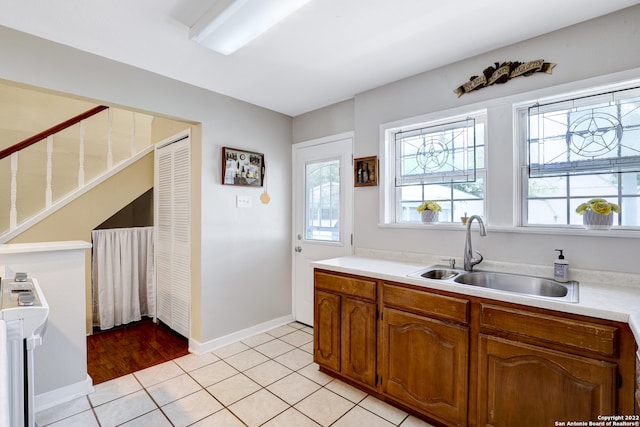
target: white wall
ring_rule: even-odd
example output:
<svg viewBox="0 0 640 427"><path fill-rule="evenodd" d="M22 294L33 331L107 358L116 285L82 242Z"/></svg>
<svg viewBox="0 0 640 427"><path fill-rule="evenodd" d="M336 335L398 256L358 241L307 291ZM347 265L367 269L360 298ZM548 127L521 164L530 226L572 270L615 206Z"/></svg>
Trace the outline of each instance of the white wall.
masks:
<svg viewBox="0 0 640 427"><path fill-rule="evenodd" d="M640 266L635 259L639 242L637 238L595 237L593 232L566 234L541 234L513 232L514 187L513 158L515 145L511 121L513 102L604 83L640 77L640 33L637 29L640 21L640 5L601 18L552 33L409 78L357 95L354 103L355 157L380 155L380 125L425 114L464 107L483 106L489 110L487 217L490 224L489 233L480 246L486 259L509 262L523 262L550 266L555 256L554 248L563 248L572 267L621 271L639 273ZM355 222L354 242L357 248L401 251L462 257L464 242L464 230L411 228L401 229L379 226L378 206L381 200L378 188L367 187L354 190ZM452 90L493 63L510 60L527 61L540 58L557 64L552 75L540 74L514 79L503 85L495 85L458 98ZM314 129L323 123L331 134L332 123L328 121L330 107L319 111L314 123L314 112L304 114L304 122L294 119L294 129L303 126ZM300 128L297 134L305 135Z"/></svg>
<svg viewBox="0 0 640 427"><path fill-rule="evenodd" d="M353 131L354 117L354 100L350 99L339 103L304 114L294 117L292 134L294 143L318 139L325 136L339 134Z"/></svg>
<svg viewBox="0 0 640 427"><path fill-rule="evenodd" d="M49 314L41 346L35 346L34 355L35 406L37 411L64 401L69 398L84 395L92 391L92 384L87 372L86 332L84 327L85 311L84 307L85 295L85 255L91 245L85 242L72 241L41 244L9 244L0 246L0 264L4 269L3 278L12 277L17 272L24 272L37 280L49 306Z"/></svg>
<svg viewBox="0 0 640 427"><path fill-rule="evenodd" d="M202 157L193 166L201 175L201 254L201 272L193 277L201 276L200 301L194 301L202 318L194 318L197 341L206 342L255 325L291 314L290 222L291 218L291 118L287 116L131 67L2 27L0 27L0 78L148 112L202 123ZM264 153L267 167L266 179L271 197L270 205L262 205L259 200L262 189L227 186L221 186L221 146L246 149ZM253 208L240 210L234 206L237 193L253 197Z"/></svg>

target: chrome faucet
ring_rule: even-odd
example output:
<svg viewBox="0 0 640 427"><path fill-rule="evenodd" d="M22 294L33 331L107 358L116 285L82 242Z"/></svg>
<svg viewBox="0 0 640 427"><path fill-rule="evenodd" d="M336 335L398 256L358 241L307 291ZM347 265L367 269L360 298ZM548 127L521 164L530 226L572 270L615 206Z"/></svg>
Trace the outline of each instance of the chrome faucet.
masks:
<svg viewBox="0 0 640 427"><path fill-rule="evenodd" d="M480 236L486 236L486 232L484 224L480 216L476 215L472 215L468 220L467 225L466 236L466 240L464 254L464 271L472 271L474 265L479 264L483 259L482 255L477 250L476 252L479 256L479 258L474 258L473 255L471 235L470 228L471 230L471 225L474 219L477 220L480 228Z"/></svg>

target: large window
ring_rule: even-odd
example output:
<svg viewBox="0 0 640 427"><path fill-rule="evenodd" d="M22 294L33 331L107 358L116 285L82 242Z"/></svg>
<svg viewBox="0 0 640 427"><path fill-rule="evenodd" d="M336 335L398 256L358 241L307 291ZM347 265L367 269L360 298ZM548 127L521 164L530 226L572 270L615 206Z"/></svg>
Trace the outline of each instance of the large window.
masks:
<svg viewBox="0 0 640 427"><path fill-rule="evenodd" d="M389 222L402 223L421 222L421 217L415 208L425 200L434 200L443 207L439 217L439 222L460 222L460 216L476 214L484 215L485 181L484 157L486 114L483 112L461 117L452 117L442 120L416 124L387 132L388 143L393 147L388 151L392 168L393 182L387 183L393 186L393 207L390 212L393 216Z"/></svg>
<svg viewBox="0 0 640 427"><path fill-rule="evenodd" d="M602 198L620 206L620 214L614 214L614 227L635 227L640 225L640 89L632 88L532 105L518 109L518 123L526 154L523 159L524 225L569 226L582 224L582 216L575 212L578 205L592 198Z"/></svg>

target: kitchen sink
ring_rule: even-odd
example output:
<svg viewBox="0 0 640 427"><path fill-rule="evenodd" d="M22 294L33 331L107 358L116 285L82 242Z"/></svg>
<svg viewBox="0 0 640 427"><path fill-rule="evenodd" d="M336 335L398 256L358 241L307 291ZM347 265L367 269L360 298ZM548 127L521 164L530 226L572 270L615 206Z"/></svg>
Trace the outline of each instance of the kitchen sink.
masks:
<svg viewBox="0 0 640 427"><path fill-rule="evenodd" d="M574 281L562 283L549 279L539 277L514 274L483 271L471 271L457 270L439 266L433 266L408 275L412 277L443 281L451 283L480 287L497 291L513 293L540 298L570 302L578 302L578 282Z"/></svg>
<svg viewBox="0 0 640 427"><path fill-rule="evenodd" d="M434 268L426 271L419 276L429 279L445 280L454 278L460 273L456 271L449 269Z"/></svg>
<svg viewBox="0 0 640 427"><path fill-rule="evenodd" d="M411 277L421 278L446 281L454 278L466 272L464 270L460 270L446 266L442 265L433 265L431 266L410 274L408 275Z"/></svg>
<svg viewBox="0 0 640 427"><path fill-rule="evenodd" d="M573 302L577 302L577 289L578 283L574 281L563 283L548 279L531 276L491 272L478 271L465 273L455 277L454 282L462 284L533 296L565 299Z"/></svg>

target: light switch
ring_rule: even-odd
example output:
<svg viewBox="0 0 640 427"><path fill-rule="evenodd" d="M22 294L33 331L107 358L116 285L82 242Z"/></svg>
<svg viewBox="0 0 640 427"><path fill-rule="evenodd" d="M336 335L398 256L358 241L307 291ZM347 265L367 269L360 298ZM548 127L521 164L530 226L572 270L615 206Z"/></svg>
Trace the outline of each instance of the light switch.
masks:
<svg viewBox="0 0 640 427"><path fill-rule="evenodd" d="M243 196L237 195L236 198L236 207L239 208L251 208L252 206L252 200L251 196Z"/></svg>

